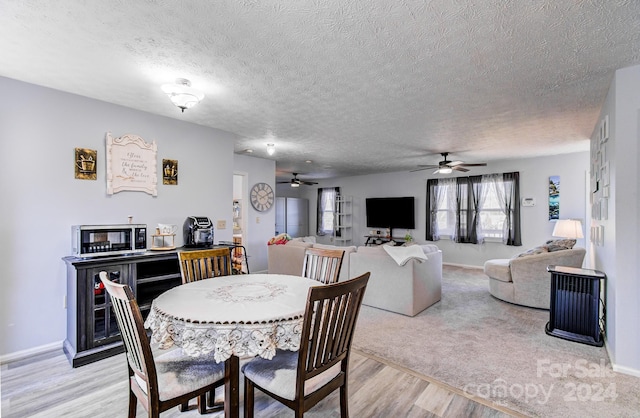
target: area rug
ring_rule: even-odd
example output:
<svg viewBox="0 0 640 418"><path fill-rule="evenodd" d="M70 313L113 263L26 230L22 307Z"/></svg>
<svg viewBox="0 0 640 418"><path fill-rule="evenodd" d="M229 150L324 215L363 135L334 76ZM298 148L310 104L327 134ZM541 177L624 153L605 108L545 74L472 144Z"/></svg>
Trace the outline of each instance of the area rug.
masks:
<svg viewBox="0 0 640 418"><path fill-rule="evenodd" d="M355 348L410 369L463 391L465 395L474 396L532 417L640 417L640 378L613 372L605 348L573 342L547 335L544 330L549 318L549 311L518 306L501 301L491 296L488 290L488 279L480 269L444 266L443 273L442 300L414 317L410 317L362 305L353 343Z"/></svg>

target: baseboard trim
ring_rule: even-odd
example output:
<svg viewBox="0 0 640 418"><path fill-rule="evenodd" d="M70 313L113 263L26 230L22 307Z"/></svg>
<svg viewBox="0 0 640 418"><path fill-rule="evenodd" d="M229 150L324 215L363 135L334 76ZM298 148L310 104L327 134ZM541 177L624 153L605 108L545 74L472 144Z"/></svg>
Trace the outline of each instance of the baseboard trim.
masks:
<svg viewBox="0 0 640 418"><path fill-rule="evenodd" d="M615 364L612 364L612 368L614 372L618 372L623 374L630 375L636 377L640 377L640 370L629 368L624 366L620 366Z"/></svg>
<svg viewBox="0 0 640 418"><path fill-rule="evenodd" d="M457 267L474 269L483 270L484 267L482 266L478 266L462 264L457 263L443 262L443 265L445 265Z"/></svg>
<svg viewBox="0 0 640 418"><path fill-rule="evenodd" d="M7 354L0 356L0 364L3 364L20 360L41 354L44 354L52 351L61 350L63 345L63 341L56 342L20 351Z"/></svg>

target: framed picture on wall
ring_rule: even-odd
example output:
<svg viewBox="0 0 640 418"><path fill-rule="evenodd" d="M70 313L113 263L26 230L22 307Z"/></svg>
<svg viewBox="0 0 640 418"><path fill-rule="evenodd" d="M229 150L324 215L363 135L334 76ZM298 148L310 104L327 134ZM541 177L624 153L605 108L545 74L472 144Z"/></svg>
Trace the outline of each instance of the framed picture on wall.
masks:
<svg viewBox="0 0 640 418"><path fill-rule="evenodd" d="M139 136L130 134L119 137L112 137L109 131L106 135L107 161L107 194L112 194L124 191L141 191L157 197L157 147L155 141L148 143Z"/></svg>
<svg viewBox="0 0 640 418"><path fill-rule="evenodd" d="M549 220L558 220L559 218L560 189L560 176L549 176Z"/></svg>
<svg viewBox="0 0 640 418"><path fill-rule="evenodd" d="M178 160L164 159L162 161L162 166L163 184L168 185L178 185Z"/></svg>
<svg viewBox="0 0 640 418"><path fill-rule="evenodd" d="M601 177L604 186L608 186L610 183L610 181L609 162L607 161L604 165L603 163Z"/></svg>
<svg viewBox="0 0 640 418"><path fill-rule="evenodd" d="M97 180L97 151L95 150L83 148L75 148L75 178L85 180Z"/></svg>

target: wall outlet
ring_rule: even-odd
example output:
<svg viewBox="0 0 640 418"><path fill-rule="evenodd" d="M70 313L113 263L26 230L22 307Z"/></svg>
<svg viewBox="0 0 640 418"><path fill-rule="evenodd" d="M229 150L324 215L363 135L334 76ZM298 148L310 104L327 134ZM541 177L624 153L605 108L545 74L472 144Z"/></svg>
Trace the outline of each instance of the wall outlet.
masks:
<svg viewBox="0 0 640 418"><path fill-rule="evenodd" d="M218 220L217 223L217 229L221 230L222 229L226 229L226 220Z"/></svg>
<svg viewBox="0 0 640 418"><path fill-rule="evenodd" d="M259 224L260 222L260 217L256 217L256 224Z"/></svg>
<svg viewBox="0 0 640 418"><path fill-rule="evenodd" d="M67 295L64 295L63 300L63 309L66 309L67 307Z"/></svg>

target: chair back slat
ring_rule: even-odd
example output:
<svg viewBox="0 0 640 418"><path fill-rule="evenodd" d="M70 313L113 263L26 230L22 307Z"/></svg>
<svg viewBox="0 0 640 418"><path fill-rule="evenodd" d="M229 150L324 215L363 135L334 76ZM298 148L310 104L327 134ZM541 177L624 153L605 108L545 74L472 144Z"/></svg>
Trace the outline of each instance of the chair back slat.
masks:
<svg viewBox="0 0 640 418"><path fill-rule="evenodd" d="M338 278L341 268L344 255L344 250L334 249L308 248L305 252L305 258L303 266L302 276L311 279L319 281L325 284L330 284L338 282Z"/></svg>
<svg viewBox="0 0 640 418"><path fill-rule="evenodd" d="M182 251L178 253L183 284L208 278L228 275L232 275L231 254L231 249L227 247L214 249L187 251Z"/></svg>
<svg viewBox="0 0 640 418"><path fill-rule="evenodd" d="M150 343L144 327L144 322L139 307L129 286L123 284L115 283L109 280L106 272L102 271L99 275L100 279L104 285L106 290L110 297L112 308L115 314L123 342L129 367L135 374L147 383L147 393L152 393L150 387L157 387L157 378L155 366L152 355Z"/></svg>
<svg viewBox="0 0 640 418"><path fill-rule="evenodd" d="M303 324L298 369L299 370L296 391L301 391L304 387L304 381L327 370L339 362L348 358L356 321L370 274L366 273L356 278L346 281L325 286L312 287L309 292Z"/></svg>

